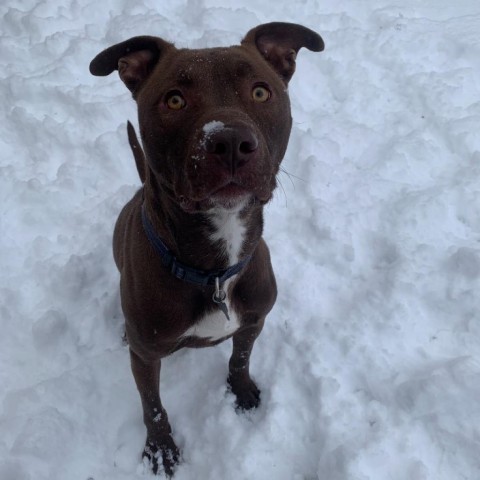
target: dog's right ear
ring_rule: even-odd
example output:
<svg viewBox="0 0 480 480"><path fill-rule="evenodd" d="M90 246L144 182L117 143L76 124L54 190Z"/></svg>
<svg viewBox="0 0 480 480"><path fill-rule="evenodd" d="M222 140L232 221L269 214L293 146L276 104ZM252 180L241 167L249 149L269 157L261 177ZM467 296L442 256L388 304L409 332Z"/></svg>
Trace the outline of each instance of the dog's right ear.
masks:
<svg viewBox="0 0 480 480"><path fill-rule="evenodd" d="M146 36L137 36L108 48L97 55L90 63L90 73L97 76L107 76L115 70L118 70L120 78L134 95L153 70L163 52L167 49L174 48L173 44L169 43L158 37Z"/></svg>

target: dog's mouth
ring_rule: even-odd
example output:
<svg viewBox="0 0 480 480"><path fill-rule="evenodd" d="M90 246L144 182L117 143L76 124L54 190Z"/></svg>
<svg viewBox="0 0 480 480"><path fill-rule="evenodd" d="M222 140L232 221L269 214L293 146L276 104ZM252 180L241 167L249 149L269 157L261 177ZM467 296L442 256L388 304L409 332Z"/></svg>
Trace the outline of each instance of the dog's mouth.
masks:
<svg viewBox="0 0 480 480"><path fill-rule="evenodd" d="M212 193L208 196L214 201L221 200L230 200L241 199L252 194L245 188L234 181L230 181L225 185L217 189Z"/></svg>
<svg viewBox="0 0 480 480"><path fill-rule="evenodd" d="M215 189L203 198L199 199L189 198L185 196L178 197L179 203L183 210L190 213L197 212L206 211L212 208L234 209L240 205L244 204L256 198L252 191L233 181L230 181Z"/></svg>

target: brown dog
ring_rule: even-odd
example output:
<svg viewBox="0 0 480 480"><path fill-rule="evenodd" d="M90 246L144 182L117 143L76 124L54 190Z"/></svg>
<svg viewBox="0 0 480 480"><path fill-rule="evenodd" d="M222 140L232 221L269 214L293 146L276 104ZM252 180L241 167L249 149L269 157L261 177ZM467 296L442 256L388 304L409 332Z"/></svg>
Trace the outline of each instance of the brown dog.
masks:
<svg viewBox="0 0 480 480"><path fill-rule="evenodd" d="M90 70L93 75L107 75L118 69L121 79L131 91L137 103L144 154L130 124L129 137L143 186L123 209L116 224L113 243L115 260L121 275L121 296L133 373L142 401L147 437L144 453L156 474L160 455L166 475L171 475L180 455L173 439L167 415L159 396L159 377L162 358L181 348L212 346L232 336L233 351L229 364L228 384L240 409L250 409L259 406L261 393L249 375L249 360L253 345L263 326L265 317L275 302L277 292L268 249L262 237L264 204L272 197L280 164L286 150L291 127L291 117L287 86L295 70L295 57L301 47L320 52L324 47L321 37L305 27L286 23L271 23L252 28L239 46L198 50L178 49L160 38L143 36L133 38L104 50L91 62Z"/></svg>

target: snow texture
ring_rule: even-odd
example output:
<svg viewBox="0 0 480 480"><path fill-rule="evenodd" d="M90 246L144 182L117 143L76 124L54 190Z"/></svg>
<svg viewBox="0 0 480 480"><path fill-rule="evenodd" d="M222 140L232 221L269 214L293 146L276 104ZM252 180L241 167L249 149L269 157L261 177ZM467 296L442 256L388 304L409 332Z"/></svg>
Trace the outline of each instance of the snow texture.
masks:
<svg viewBox="0 0 480 480"><path fill-rule="evenodd" d="M231 342L209 349L180 351L162 363L162 397L184 458L175 479L291 480L480 480L480 60L480 6L478 0L395 1L279 0L274 3L249 0L96 1L86 0L3 0L0 6L0 123L0 263L0 480L125 480L151 478L140 457L145 435L139 398L130 371L128 349L121 344L122 316L119 304L118 277L111 255L111 232L120 209L140 185L127 140L126 120L136 121L136 105L116 74L101 79L88 74L88 63L102 49L136 35L159 35L183 48L236 44L251 27L273 20L296 21L320 32L327 47L322 54L302 50L289 88L294 126L275 198L267 208L265 236L270 246L280 295L253 352L251 370L262 391L262 406L248 415L236 414L225 384Z"/></svg>
<svg viewBox="0 0 480 480"><path fill-rule="evenodd" d="M220 121L214 121L216 120L206 123L202 129L206 136L207 136L211 135L216 132L221 131L224 129L224 123Z"/></svg>

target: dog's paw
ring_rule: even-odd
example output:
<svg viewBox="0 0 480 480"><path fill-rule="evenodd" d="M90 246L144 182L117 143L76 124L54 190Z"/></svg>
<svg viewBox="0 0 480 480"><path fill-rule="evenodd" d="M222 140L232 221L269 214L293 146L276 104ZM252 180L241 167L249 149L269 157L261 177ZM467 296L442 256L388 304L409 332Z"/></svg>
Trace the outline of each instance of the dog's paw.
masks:
<svg viewBox="0 0 480 480"><path fill-rule="evenodd" d="M180 451L170 435L158 444L147 440L147 442L142 457L148 460L152 471L156 476L159 471L159 459L161 459L165 475L170 478L174 475L175 467L180 463Z"/></svg>
<svg viewBox="0 0 480 480"><path fill-rule="evenodd" d="M241 411L254 409L260 405L261 399L261 392L251 378L245 379L236 379L232 376L228 376L227 382L230 390L236 397L236 409Z"/></svg>

